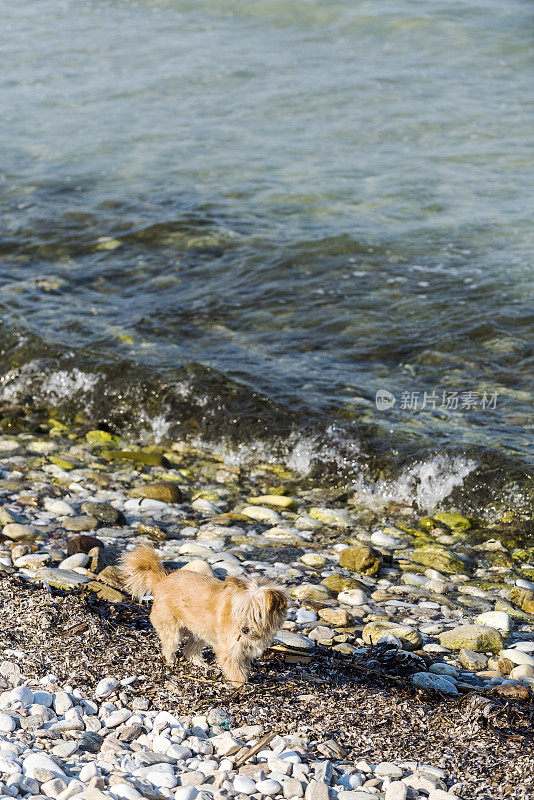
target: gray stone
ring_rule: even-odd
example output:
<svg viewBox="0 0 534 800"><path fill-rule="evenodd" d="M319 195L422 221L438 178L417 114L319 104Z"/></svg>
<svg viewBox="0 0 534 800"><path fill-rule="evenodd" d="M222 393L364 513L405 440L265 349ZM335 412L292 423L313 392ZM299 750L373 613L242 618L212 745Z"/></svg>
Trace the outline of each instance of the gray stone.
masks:
<svg viewBox="0 0 534 800"><path fill-rule="evenodd" d="M80 737L78 741L78 746L81 751L97 754L99 752L103 742L103 737L97 733L92 731L85 731Z"/></svg>
<svg viewBox="0 0 534 800"><path fill-rule="evenodd" d="M478 653L473 650L465 648L462 648L459 653L459 661L467 670L478 671L486 669L488 661L488 659L485 655Z"/></svg>
<svg viewBox="0 0 534 800"><path fill-rule="evenodd" d="M450 695L458 695L458 691L453 682L445 677L426 672L418 672L411 676L411 680L416 687L425 690L432 690Z"/></svg>
<svg viewBox="0 0 534 800"><path fill-rule="evenodd" d="M328 784L322 781L319 781L312 779L306 788L305 795L305 800L329 800L329 789Z"/></svg>
<svg viewBox="0 0 534 800"><path fill-rule="evenodd" d="M126 524L126 519L122 511L104 503L94 502L84 502L81 507L83 512L93 517L107 525L113 526Z"/></svg>
<svg viewBox="0 0 534 800"><path fill-rule="evenodd" d="M294 633L280 629L274 638L274 643L281 645L290 650L308 651L313 649L315 645L313 641L299 633Z"/></svg>
<svg viewBox="0 0 534 800"><path fill-rule="evenodd" d="M283 791L284 797L288 800L293 797L304 797L304 787L301 781L291 777L287 777L283 782Z"/></svg>
<svg viewBox="0 0 534 800"><path fill-rule="evenodd" d="M40 580L56 588L65 589L72 589L89 582L90 578L73 571L49 567L44 567L37 570L35 574L35 580Z"/></svg>

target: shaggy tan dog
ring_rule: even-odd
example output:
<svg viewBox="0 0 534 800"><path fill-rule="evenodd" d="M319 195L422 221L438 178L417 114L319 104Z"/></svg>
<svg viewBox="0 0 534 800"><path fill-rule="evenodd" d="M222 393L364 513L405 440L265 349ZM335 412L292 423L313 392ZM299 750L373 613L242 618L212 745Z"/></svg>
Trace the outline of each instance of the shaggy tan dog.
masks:
<svg viewBox="0 0 534 800"><path fill-rule="evenodd" d="M149 591L154 597L150 620L160 639L163 655L167 664L171 665L183 637L190 636L183 654L194 663L205 667L201 650L206 644L213 648L219 665L228 680L241 686L249 676L252 659L259 656L269 645L273 636L285 619L288 598L282 588L263 580L229 577L222 581L212 577L183 569L167 574L154 550L149 547L141 547L123 556L120 566L126 588L139 600Z"/></svg>

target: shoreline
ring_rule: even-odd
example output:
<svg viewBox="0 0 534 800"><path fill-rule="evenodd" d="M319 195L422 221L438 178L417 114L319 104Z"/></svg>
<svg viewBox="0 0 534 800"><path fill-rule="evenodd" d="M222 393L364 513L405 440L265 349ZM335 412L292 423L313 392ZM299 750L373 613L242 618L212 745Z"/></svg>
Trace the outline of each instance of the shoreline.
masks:
<svg viewBox="0 0 534 800"><path fill-rule="evenodd" d="M400 783L416 797L433 796L428 784L415 786L426 766L438 798L525 797L524 788L534 783L534 768L531 762L534 665L534 556L528 523L519 519L483 525L452 511L424 515L407 504L387 503L367 505L331 487L311 486L282 464L259 464L245 469L188 446L134 448L103 431L78 431L54 425L55 434L5 436L1 440L3 477L0 482L0 573L4 626L0 636L1 658L21 669L21 679L33 689L43 679L49 689L75 697L79 689L89 700L102 676L128 682L111 697L114 705L89 715L103 718L124 706L124 721L104 735L104 752L152 752L149 727L156 712L207 717L211 709L221 707L234 718L230 727L262 724L262 735L272 729L289 749L295 736L307 740L299 760L310 768L298 774L304 800L360 800L359 794L390 800L389 784ZM113 565L122 549L149 542L172 569L198 558L208 562L217 577L256 572L281 582L289 589L292 607L286 623L243 691L228 689L214 668L206 675L180 660L171 673L163 667L155 636L148 623L147 606L134 603L123 593ZM8 667L0 712L17 720L11 738L39 748L57 746L55 737L36 737L22 720L36 716L12 699ZM210 780L198 800L237 796L233 766L227 776ZM161 796L186 800L181 776L200 771L177 758L171 765L176 784ZM273 795L250 791L254 797L285 797L278 756L271 753L265 779L279 782ZM127 711L143 729L129 742L118 736L128 727ZM83 759L78 748L67 759L73 781ZM98 791L109 797L109 775L100 772ZM35 730L49 729L64 719L46 720L46 713ZM382 761L391 765L382 776L375 769ZM76 744L80 730L65 737ZM131 707L144 699L148 709Z"/></svg>

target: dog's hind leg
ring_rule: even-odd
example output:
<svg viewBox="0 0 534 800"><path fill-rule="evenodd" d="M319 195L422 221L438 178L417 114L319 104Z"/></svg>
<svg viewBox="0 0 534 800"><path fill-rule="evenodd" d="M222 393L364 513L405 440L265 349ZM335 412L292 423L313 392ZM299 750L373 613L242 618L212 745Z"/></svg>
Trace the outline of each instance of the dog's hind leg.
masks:
<svg viewBox="0 0 534 800"><path fill-rule="evenodd" d="M182 630L175 619L166 615L161 615L153 611L150 616L150 621L155 629L160 641L164 660L170 666L174 663L176 652L181 642L182 636Z"/></svg>

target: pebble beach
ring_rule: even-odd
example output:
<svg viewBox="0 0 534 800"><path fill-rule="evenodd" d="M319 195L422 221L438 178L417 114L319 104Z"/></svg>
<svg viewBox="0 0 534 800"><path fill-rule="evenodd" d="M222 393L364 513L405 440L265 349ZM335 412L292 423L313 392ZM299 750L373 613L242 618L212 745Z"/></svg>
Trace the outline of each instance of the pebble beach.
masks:
<svg viewBox="0 0 534 800"><path fill-rule="evenodd" d="M529 798L534 790L532 735L534 675L534 555L527 521L519 517L486 523L450 510L424 515L408 504L365 500L345 489L313 485L283 464L256 464L246 468L182 442L140 447L102 430L90 430L49 420L35 428L0 437L0 570L3 624L0 633L0 798L199 800L302 798L306 800L454 800L458 798ZM198 560L208 563L215 576L263 575L284 585L291 599L287 620L245 686L237 690L226 685L214 664L205 672L180 659L172 670L164 666L148 616L151 602L136 603L124 592L116 563L122 552L140 544L151 544L170 570Z"/></svg>

